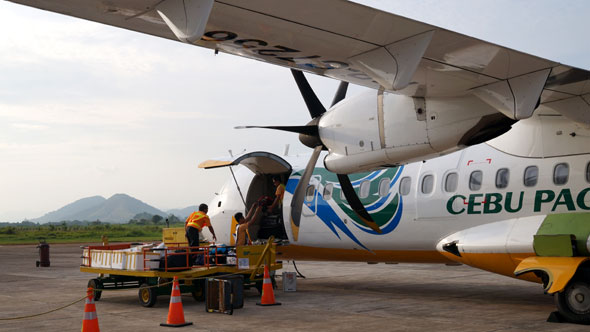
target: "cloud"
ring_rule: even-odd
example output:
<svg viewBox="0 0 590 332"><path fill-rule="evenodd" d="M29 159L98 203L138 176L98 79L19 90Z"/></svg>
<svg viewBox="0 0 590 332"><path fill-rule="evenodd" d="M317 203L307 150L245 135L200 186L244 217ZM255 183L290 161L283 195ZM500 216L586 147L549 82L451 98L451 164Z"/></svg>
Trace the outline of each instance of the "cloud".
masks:
<svg viewBox="0 0 590 332"><path fill-rule="evenodd" d="M11 126L15 128L30 131L47 129L48 128L50 128L46 125L37 124L25 123L12 123Z"/></svg>

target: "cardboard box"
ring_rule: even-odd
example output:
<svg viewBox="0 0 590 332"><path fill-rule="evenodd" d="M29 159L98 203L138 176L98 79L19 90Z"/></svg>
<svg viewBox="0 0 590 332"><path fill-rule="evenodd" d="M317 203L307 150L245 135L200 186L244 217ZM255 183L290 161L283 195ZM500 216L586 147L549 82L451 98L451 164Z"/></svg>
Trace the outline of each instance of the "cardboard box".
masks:
<svg viewBox="0 0 590 332"><path fill-rule="evenodd" d="M91 256L90 261L90 265L91 267L100 268L111 268L111 266L112 250L90 250L90 254Z"/></svg>
<svg viewBox="0 0 590 332"><path fill-rule="evenodd" d="M125 251L119 250L114 250L111 255L111 268L114 269L124 269L126 261L126 258Z"/></svg>
<svg viewBox="0 0 590 332"><path fill-rule="evenodd" d="M125 256L126 256L125 261L125 266L124 264L126 270L130 270L143 271L144 269L144 257L143 252L124 252ZM147 251L149 252L145 252L145 265L147 269L159 269L159 263L160 253L156 252L151 252ZM159 261L149 261L153 259Z"/></svg>

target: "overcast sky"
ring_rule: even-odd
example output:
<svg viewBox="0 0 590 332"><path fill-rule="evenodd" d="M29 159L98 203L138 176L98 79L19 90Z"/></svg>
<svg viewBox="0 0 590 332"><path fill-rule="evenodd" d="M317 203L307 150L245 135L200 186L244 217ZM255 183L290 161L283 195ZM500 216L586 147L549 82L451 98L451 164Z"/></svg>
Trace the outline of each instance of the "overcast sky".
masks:
<svg viewBox="0 0 590 332"><path fill-rule="evenodd" d="M223 54L214 56L212 51L179 43L0 1L0 145L0 221L18 221L35 218L80 198L101 194L107 198L116 193L126 193L160 209L178 208L209 201L229 176L228 170L203 170L196 168L199 162L219 156L228 156L228 150L265 150L282 154L285 144L290 144L292 154L309 152L293 134L259 130L241 131L232 129L236 125L259 124L299 125L308 122L309 116L288 70L251 60ZM461 1L376 1L358 1L388 11L556 61L586 69L590 68L589 14L590 1L519 1L515 0ZM309 80L325 105L329 103L339 82L315 76Z"/></svg>

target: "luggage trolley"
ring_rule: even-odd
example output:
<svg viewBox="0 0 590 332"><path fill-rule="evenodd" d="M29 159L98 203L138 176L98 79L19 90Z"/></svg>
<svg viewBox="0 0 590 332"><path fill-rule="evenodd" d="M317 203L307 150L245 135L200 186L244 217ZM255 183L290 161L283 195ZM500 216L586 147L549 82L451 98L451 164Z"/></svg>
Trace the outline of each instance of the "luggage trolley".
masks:
<svg viewBox="0 0 590 332"><path fill-rule="evenodd" d="M244 289L255 287L261 291L263 272L262 263L266 260L270 270L275 271L282 268L282 264L275 259L276 245L270 238L266 245L238 247L222 246L210 246L190 247L180 246L165 248L156 248L149 245L133 246L129 244L122 244L102 246L89 246L83 247L82 263L80 268L81 272L98 274L98 277L89 280L88 287L95 288L95 300L100 300L103 290L139 288L138 295L140 304L146 308L155 305L158 295L170 295L172 287L171 282L175 275L179 278L181 293L186 294L190 293L197 301L205 300L206 279L210 278L231 280L239 278ZM233 309L241 305L234 300Z"/></svg>

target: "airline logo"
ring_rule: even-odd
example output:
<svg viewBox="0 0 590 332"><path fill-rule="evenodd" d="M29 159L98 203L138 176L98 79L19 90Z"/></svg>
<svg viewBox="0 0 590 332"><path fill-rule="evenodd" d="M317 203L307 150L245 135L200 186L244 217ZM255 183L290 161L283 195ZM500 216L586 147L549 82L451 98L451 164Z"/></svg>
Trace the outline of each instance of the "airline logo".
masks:
<svg viewBox="0 0 590 332"><path fill-rule="evenodd" d="M342 233L363 248L369 250L360 241L350 229L356 229L366 233L377 235L383 235L390 233L395 229L401 220L403 209L403 201L401 196L393 189L399 179L403 166L373 172L354 174L350 175L352 185L365 208L383 232L380 234L365 225L351 208L342 194L336 174L330 172L322 168L316 168L310 181L310 186L314 186L313 195L309 186L304 203L312 214L316 216L340 239ZM293 194L302 173L297 171L289 180L286 186L286 191ZM367 190L368 195L361 194L362 190Z"/></svg>
<svg viewBox="0 0 590 332"><path fill-rule="evenodd" d="M523 202L529 201L527 195L534 195L532 198L532 208L534 213L548 210L554 213L558 208L563 207L569 211L590 210L590 188L586 188L578 192L572 193L569 188L565 188L559 191L549 190L538 190L534 192L527 192L523 191L519 192L493 193L474 193L466 196L460 194L452 196L447 202L446 206L447 212L454 215L465 214L493 214L502 212L515 213L520 212L523 208Z"/></svg>

